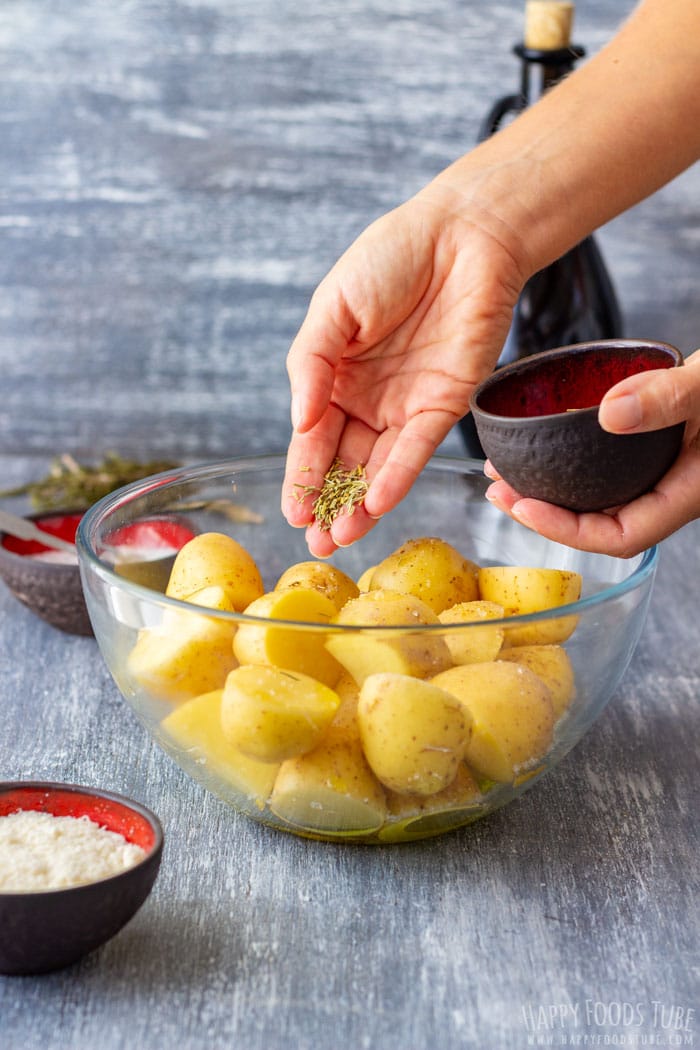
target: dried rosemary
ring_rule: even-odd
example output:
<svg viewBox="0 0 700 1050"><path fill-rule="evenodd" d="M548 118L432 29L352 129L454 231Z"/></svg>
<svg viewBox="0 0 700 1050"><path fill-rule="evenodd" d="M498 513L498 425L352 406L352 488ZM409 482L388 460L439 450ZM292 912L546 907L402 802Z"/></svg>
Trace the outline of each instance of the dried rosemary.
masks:
<svg viewBox="0 0 700 1050"><path fill-rule="evenodd" d="M337 457L324 477L322 487L297 484L299 502L303 502L308 496L316 494L312 507L315 520L321 530L326 531L330 529L333 522L343 512L349 515L353 514L355 509L364 499L369 487L364 466L359 464L349 471Z"/></svg>
<svg viewBox="0 0 700 1050"><path fill-rule="evenodd" d="M173 462L156 460L147 462L139 462L126 459L113 452L106 454L102 462L94 466L86 466L79 463L69 454L64 454L52 461L48 475L43 478L12 489L0 492L0 498L6 498L27 495L34 509L39 512L62 509L81 510L86 509L103 496L122 486L176 466Z"/></svg>

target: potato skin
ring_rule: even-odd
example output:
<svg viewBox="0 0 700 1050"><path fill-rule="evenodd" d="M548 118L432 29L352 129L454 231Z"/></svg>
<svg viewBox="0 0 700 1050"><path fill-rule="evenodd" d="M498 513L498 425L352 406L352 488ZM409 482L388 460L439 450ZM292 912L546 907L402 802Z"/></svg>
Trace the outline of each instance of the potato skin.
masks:
<svg viewBox="0 0 700 1050"><path fill-rule="evenodd" d="M165 593L171 597L187 600L191 594L209 586L219 586L225 589L230 597L235 611L242 611L265 590L260 572L251 555L233 538L225 534L207 531L196 536L182 547L176 556Z"/></svg>
<svg viewBox="0 0 700 1050"><path fill-rule="evenodd" d="M551 696L544 682L527 667L504 661L495 661L454 667L436 676L432 683L457 698L465 707L471 718L471 732L463 755L467 764L478 773L495 781L512 783L524 769L542 758L551 744L554 720Z"/></svg>
<svg viewBox="0 0 700 1050"><path fill-rule="evenodd" d="M361 743L357 718L358 691L347 675L340 682L341 704L331 725L315 749L281 764L270 799L270 807L277 816L293 826L309 833L335 834L339 837L360 836L376 832L383 824L386 817L386 804L384 790L367 763Z"/></svg>
<svg viewBox="0 0 700 1050"><path fill-rule="evenodd" d="M501 625L488 626L487 620L502 619L505 615L503 607L495 603L481 600L459 603L439 613L439 621L445 625L472 622L485 626L474 626L450 633L446 633L444 637L454 664L478 663L495 659L501 649L505 635L505 628Z"/></svg>
<svg viewBox="0 0 700 1050"><path fill-rule="evenodd" d="M294 564L284 571L279 578L274 589L281 590L294 586L317 589L327 596L333 603L337 611L350 599L359 596L359 587L347 574L333 565L327 562L311 560Z"/></svg>
<svg viewBox="0 0 700 1050"><path fill-rule="evenodd" d="M237 668L227 676L221 702L221 723L223 734L228 743L249 757L262 762L276 763L311 750L318 744L334 717L340 704L340 699L334 691L308 676L271 667L246 665Z"/></svg>
<svg viewBox="0 0 700 1050"><path fill-rule="evenodd" d="M341 674L341 666L325 648L326 634L321 631L306 630L302 628L251 622L239 624L233 643L234 652L239 663L269 665L311 676L332 687ZM295 621L329 625L336 615L335 605L327 595L315 588L298 585L268 592L255 600L245 610L247 615L265 619Z"/></svg>
<svg viewBox="0 0 700 1050"><path fill-rule="evenodd" d="M555 718L560 718L571 704L576 695L575 675L568 654L562 646L551 644L513 647L504 649L498 654L498 659L517 663L527 667L543 680L549 689Z"/></svg>
<svg viewBox="0 0 700 1050"><path fill-rule="evenodd" d="M388 589L414 595L426 603L436 614L460 602L473 601L478 598L478 588L476 578L478 567L445 541L435 537L425 537L409 540L376 566L370 580L370 589Z"/></svg>
<svg viewBox="0 0 700 1050"><path fill-rule="evenodd" d="M454 780L463 757L469 734L470 718L458 699L434 685L408 676L384 673L370 675L362 685L357 710L360 734L365 755L370 766L381 783L396 793L428 796L443 791Z"/></svg>
<svg viewBox="0 0 700 1050"><path fill-rule="evenodd" d="M576 601L580 597L582 580L578 573L563 570L522 566L493 566L479 569L477 578L480 599L503 605L506 616L523 615L549 610ZM539 644L552 644L565 641L574 631L578 621L577 616L554 618L516 628L507 628L505 644L512 646Z"/></svg>
<svg viewBox="0 0 700 1050"><path fill-rule="evenodd" d="M205 769L226 782L237 792L254 801L260 810L264 807L272 789L277 771L277 766L252 759L230 745L224 738L221 725L221 707L223 688L195 697L178 706L160 723L165 742L188 752L194 751L203 759Z"/></svg>
<svg viewBox="0 0 700 1050"><path fill-rule="evenodd" d="M411 633L409 628L427 624L439 624L438 618L427 605L415 596L382 589L362 593L344 605L335 619L335 624L352 626L407 627L405 632L380 633L340 632L329 635L326 648L360 685L368 675L384 671L426 678L451 665L452 661L445 641L436 633Z"/></svg>
<svg viewBox="0 0 700 1050"><path fill-rule="evenodd" d="M223 686L226 676L237 664L231 645L237 628L234 622L178 608L165 610L161 626L142 629L127 659L127 671L133 683L154 697L174 703L179 703ZM190 595L188 600L191 604L229 612L233 611L233 605L228 591L221 587L211 586Z"/></svg>

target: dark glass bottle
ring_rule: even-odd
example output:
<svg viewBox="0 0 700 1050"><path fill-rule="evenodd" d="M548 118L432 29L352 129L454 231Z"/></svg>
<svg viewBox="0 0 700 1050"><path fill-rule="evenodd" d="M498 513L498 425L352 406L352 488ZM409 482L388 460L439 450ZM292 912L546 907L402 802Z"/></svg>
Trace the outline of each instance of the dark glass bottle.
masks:
<svg viewBox="0 0 700 1050"><path fill-rule="evenodd" d="M594 236L589 236L560 258L531 277L524 287L514 311L512 325L497 363L498 367L534 353L573 343L606 338L619 338L623 333L622 317L613 285ZM521 87L519 93L499 99L487 115L480 130L479 140L483 140L496 132L507 116L514 115L533 103L549 88L572 70L576 61L585 54L583 47L571 46L555 50L539 50L518 43L513 52L521 59ZM485 458L471 416L467 414L458 424L469 456Z"/></svg>

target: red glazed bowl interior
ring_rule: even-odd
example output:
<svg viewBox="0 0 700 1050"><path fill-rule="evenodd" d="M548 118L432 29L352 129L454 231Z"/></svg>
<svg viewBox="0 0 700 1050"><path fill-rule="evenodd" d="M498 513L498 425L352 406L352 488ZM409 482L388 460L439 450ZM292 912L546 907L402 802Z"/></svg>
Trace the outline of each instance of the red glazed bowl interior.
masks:
<svg viewBox="0 0 700 1050"><path fill-rule="evenodd" d="M479 395L478 404L482 410L495 415L516 418L559 414L597 406L610 388L630 376L649 370L674 367L677 359L666 349L642 346L629 349L625 354L612 353L604 348L571 348L571 352L540 355L519 363L518 371L497 373L498 382L486 385Z"/></svg>
<svg viewBox="0 0 700 1050"><path fill-rule="evenodd" d="M28 784L0 790L0 817L9 815L18 811L34 811L47 812L54 816L87 817L105 829L122 835L128 842L139 846L149 854L161 837L160 831L140 809L134 808L135 803L127 803L110 794L96 795L82 790L57 786Z"/></svg>

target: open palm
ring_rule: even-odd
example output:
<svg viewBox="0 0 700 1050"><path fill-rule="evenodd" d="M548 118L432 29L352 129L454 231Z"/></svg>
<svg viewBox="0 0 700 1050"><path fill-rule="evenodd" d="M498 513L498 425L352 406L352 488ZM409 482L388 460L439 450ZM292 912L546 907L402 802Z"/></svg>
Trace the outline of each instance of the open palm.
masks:
<svg viewBox="0 0 700 1050"><path fill-rule="evenodd" d="M371 528L374 520L392 509L403 497L450 428L465 414L473 387L491 371L502 346L522 281L512 256L483 223L448 214L435 201L416 198L372 224L339 261L317 289L288 357L294 432L289 448L283 494L283 511L292 525L307 526L310 551L320 557L359 538ZM313 523L312 498L302 494L319 485L336 456L348 467L364 464L370 485L364 504L352 515L342 514L327 532Z"/></svg>

